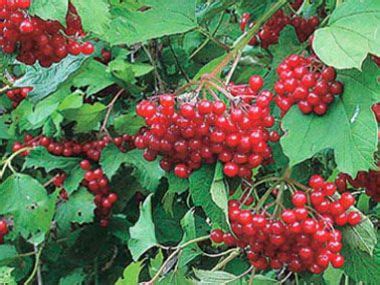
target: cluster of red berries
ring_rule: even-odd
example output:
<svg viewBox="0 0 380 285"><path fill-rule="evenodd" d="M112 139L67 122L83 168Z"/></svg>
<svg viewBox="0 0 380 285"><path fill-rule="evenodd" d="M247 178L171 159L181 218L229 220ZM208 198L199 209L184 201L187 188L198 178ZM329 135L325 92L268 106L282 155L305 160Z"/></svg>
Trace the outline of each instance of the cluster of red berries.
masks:
<svg viewBox="0 0 380 285"><path fill-rule="evenodd" d="M101 140L91 141L85 143L81 143L74 141L57 142L47 137L38 137L34 138L30 135L26 135L24 139L24 143L16 142L13 147L13 151L16 152L26 147L32 147L43 146L52 154L57 156L74 157L80 157L84 158L80 163L80 167L86 171L82 183L95 197L94 202L97 206L95 213L100 221L100 225L104 227L108 226L109 217L113 206L118 199L117 194L111 192L108 179L104 174L101 168L98 167L98 162L102 151L109 143L113 142L122 151L133 148L134 136L125 135L122 137L117 137L113 139L107 136L103 137ZM66 178L66 174L61 172L54 177L53 182L56 187L62 187ZM64 200L70 199L64 189L60 193L60 197ZM28 155L27 151L22 155Z"/></svg>
<svg viewBox="0 0 380 285"><path fill-rule="evenodd" d="M250 263L258 270L287 268L289 271L296 272L309 271L314 274L319 274L326 270L330 263L335 269L344 266L344 257L340 254L342 247L342 234L335 226L343 226L347 224L354 226L361 222L361 215L357 212L348 210L355 202L355 198L348 192L344 193L337 201L332 197L336 191L336 187L334 183L325 182L321 176L315 175L309 180L310 192L297 191L292 194L292 203L295 208L283 209L277 218L265 211L257 212L247 209L242 209L243 205L235 200L229 200L229 217L232 233L227 232L217 229L212 231L210 237L215 243L223 243L229 247L237 246L243 249Z"/></svg>
<svg viewBox="0 0 380 285"><path fill-rule="evenodd" d="M291 15L293 16L286 15L284 11L279 10L265 23L257 35L251 39L250 44L254 46L259 45L266 49L271 45L279 43L278 42L281 31L288 25L294 26L298 39L302 42L306 41L313 33L318 26L320 22L318 17L314 16L308 19L303 18L296 15ZM245 13L242 17L240 24L240 29L244 32L249 25L250 17L250 13Z"/></svg>
<svg viewBox="0 0 380 285"><path fill-rule="evenodd" d="M7 235L9 231L7 222L4 220L0 220L0 244L3 244L4 242L4 236Z"/></svg>
<svg viewBox="0 0 380 285"><path fill-rule="evenodd" d="M380 171L372 170L366 172L363 171L359 172L355 179L351 178L349 175L341 173L336 179L336 183L340 191L346 191L348 187L348 182L353 188L360 189L360 188L365 189L367 195L371 197L375 202L380 202ZM380 162L378 165L380 166Z"/></svg>
<svg viewBox="0 0 380 285"><path fill-rule="evenodd" d="M18 88L10 90L6 92L7 97L12 101L12 104L13 108L16 108L22 100L24 100L28 95L28 93L33 89L29 87L24 87L22 88Z"/></svg>
<svg viewBox="0 0 380 285"><path fill-rule="evenodd" d="M69 3L69 8L66 18L66 27L57 21L45 21L40 18L29 15L27 11L30 5L30 0L10 0L6 1L0 1L0 46L3 52L9 54L18 52L17 60L31 66L38 61L42 67L49 67L54 63L59 62L69 54L78 55L81 53L88 55L94 53L94 46L89 42L80 43L81 39L85 36L82 26L81 20L74 6Z"/></svg>
<svg viewBox="0 0 380 285"><path fill-rule="evenodd" d="M336 72L334 68L323 65L315 56L305 57L294 54L286 58L277 68L277 73L279 78L274 87L275 91L278 95L274 101L284 114L290 109L292 105L297 104L302 113L307 114L314 113L318 115L323 115L327 112L329 104L333 102L336 96L343 93L343 84L336 80Z"/></svg>
<svg viewBox="0 0 380 285"><path fill-rule="evenodd" d="M231 106L227 107L225 103L219 100L211 101L205 99L187 102L176 103L176 98L169 94L159 96L159 100L145 100L138 104L136 108L137 114L145 119L148 128L143 134L136 137L135 146L139 149L145 149L144 158L149 161L155 160L158 156L162 156L160 163L161 167L166 171L174 170L175 175L181 178L186 178L195 170L201 167L202 163L213 164L217 159L224 164L224 173L231 178L237 176L247 178L252 176L252 170L271 158L272 154L268 141L274 142L279 140L279 133L267 131L275 124L275 119L270 113L270 104L274 95L268 91L260 91L263 85L263 79L258 76L253 76L250 80L250 93L256 95L251 105L245 103L238 96L234 98L240 102L231 101Z"/></svg>

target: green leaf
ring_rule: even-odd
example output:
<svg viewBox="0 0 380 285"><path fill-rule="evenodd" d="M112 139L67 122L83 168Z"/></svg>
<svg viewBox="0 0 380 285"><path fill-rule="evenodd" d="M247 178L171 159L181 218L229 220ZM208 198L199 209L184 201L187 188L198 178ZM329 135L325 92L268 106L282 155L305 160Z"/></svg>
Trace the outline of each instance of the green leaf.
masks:
<svg viewBox="0 0 380 285"><path fill-rule="evenodd" d="M196 278L201 281L195 284L203 285L224 284L228 284L235 285L239 284L241 285L246 284L242 279L237 276L227 272L221 271L194 270ZM253 284L258 285L270 285L281 284L276 280L263 275L255 275Z"/></svg>
<svg viewBox="0 0 380 285"><path fill-rule="evenodd" d="M356 68L361 69L362 64L368 53L371 53L380 56L380 34L377 29L380 25L380 2L377 0L361 0L360 2L353 0L345 2L336 8L329 19L327 27L319 29L315 32L313 43L313 49L321 60L327 64L340 69Z"/></svg>
<svg viewBox="0 0 380 285"><path fill-rule="evenodd" d="M10 261L14 259L18 254L16 248L12 245L7 244L4 244L0 245L0 266L6 265Z"/></svg>
<svg viewBox="0 0 380 285"><path fill-rule="evenodd" d="M141 150L133 150L126 153L122 153L114 144L109 144L103 151L100 160L100 164L106 176L110 179L114 176L119 168L124 164L133 167L133 171L132 175L137 178L138 182L146 189L153 192L157 189L159 185L161 180L165 173L160 167L158 161L150 162L143 160Z"/></svg>
<svg viewBox="0 0 380 285"><path fill-rule="evenodd" d="M77 190L84 177L85 173L85 171L81 168L79 164L76 165L76 166L72 168L64 182L63 188L70 194L76 190Z"/></svg>
<svg viewBox="0 0 380 285"><path fill-rule="evenodd" d="M72 80L73 85L78 88L82 88L86 87L86 93L88 96L97 93L102 90L114 84L114 79L111 74L108 73L105 65L99 62L94 59L91 59L85 63L75 74L75 76Z"/></svg>
<svg viewBox="0 0 380 285"><path fill-rule="evenodd" d="M113 45L124 44L131 45L139 42L143 42L147 40L173 34L182 33L189 31L197 26L195 14L195 0L187 0L189 1L177 0L170 1L164 0L144 0L140 2L144 9L133 10L123 9L118 9L115 13L117 16L111 23L112 30L108 31L108 41Z"/></svg>
<svg viewBox="0 0 380 285"><path fill-rule="evenodd" d="M345 272L341 269L338 269L334 268L331 266L329 266L325 272L323 274L323 278L326 283L326 285L333 285L340 284L340 280L341 280L344 273Z"/></svg>
<svg viewBox="0 0 380 285"><path fill-rule="evenodd" d="M353 70L340 71L339 78L345 85L345 90L342 98L336 98L335 103L331 105L329 110L325 116L319 117L315 115L304 115L296 108L292 108L283 121L283 127L286 133L281 140L281 144L285 154L289 157L291 166L293 166L311 157L315 154L325 149L333 149L337 166L340 172L347 173L354 178L359 170L367 170L375 167L373 154L377 149L378 136L377 135L377 124L371 106L380 100L380 86L377 81L377 78L380 74L380 69L368 60L364 65L363 73Z"/></svg>
<svg viewBox="0 0 380 285"><path fill-rule="evenodd" d="M234 275L230 273L222 271L214 271L198 270L194 270L195 277L200 280L200 284L226 284L238 279L237 276Z"/></svg>
<svg viewBox="0 0 380 285"><path fill-rule="evenodd" d="M138 63L133 63L133 64L126 61L121 58L117 58L109 63L108 65L109 67L109 71L116 77L124 81L124 82L131 83L134 79L136 77L140 77L145 75L151 72L154 68L154 67L148 64Z"/></svg>
<svg viewBox="0 0 380 285"><path fill-rule="evenodd" d="M30 154L26 158L24 165L24 168L44 168L48 172L49 172L55 169L59 169L68 173L76 166L82 161L78 158L55 156L51 154L43 147L37 147L30 151Z"/></svg>
<svg viewBox="0 0 380 285"><path fill-rule="evenodd" d="M0 186L0 215L12 215L14 220L14 226L13 231L20 234L27 239L32 235L44 234L49 231L54 213L57 195L53 194L48 196L43 186L36 180L29 176L22 174L16 174L11 176L4 182Z"/></svg>
<svg viewBox="0 0 380 285"><path fill-rule="evenodd" d="M76 8L79 15L81 19L84 30L88 32L92 32L98 36L102 36L106 33L109 28L111 20L111 15L109 9L108 1L104 0L92 0L91 3L81 0L71 0L73 4Z"/></svg>
<svg viewBox="0 0 380 285"><path fill-rule="evenodd" d="M6 267L0 267L0 284L13 285L17 285L17 284L14 277L12 275L13 270L14 272L14 268Z"/></svg>
<svg viewBox="0 0 380 285"><path fill-rule="evenodd" d="M9 139L10 137L9 133L8 132L8 128L3 121L4 120L0 120L0 139Z"/></svg>
<svg viewBox="0 0 380 285"><path fill-rule="evenodd" d="M182 245L187 242L196 238L197 237L196 232L195 223L194 212L195 211L191 210L182 218L181 223L181 225L183 229L184 234L181 243L180 241L180 245ZM179 268L183 268L190 262L198 256L199 256L203 253L199 247L196 243L194 243L184 248L179 257L178 266Z"/></svg>
<svg viewBox="0 0 380 285"><path fill-rule="evenodd" d="M344 272L352 279L357 282L363 282L367 285L375 285L380 284L380 275L378 274L380 271L380 244L378 243L375 248L373 255L372 257L367 253L363 251L353 248L349 245L344 244L342 252L345 258Z"/></svg>
<svg viewBox="0 0 380 285"><path fill-rule="evenodd" d="M142 254L152 247L158 244L155 235L155 227L153 223L152 216L152 210L151 199L153 194L149 195L140 208L140 216L138 220L134 226L130 228L130 238L128 242L128 247L132 255L134 261L136 261L140 258Z"/></svg>
<svg viewBox="0 0 380 285"><path fill-rule="evenodd" d="M94 219L94 215L95 205L93 199L94 199L93 195L88 192L85 188L81 188L80 190L71 195L68 200L59 205L56 214L55 220L57 221L58 227L65 231L70 230L71 223L77 223L81 225L87 223L91 223Z"/></svg>
<svg viewBox="0 0 380 285"><path fill-rule="evenodd" d="M142 265L143 261L138 262L132 263L125 268L123 273L123 277L118 279L115 285L126 285L139 284L139 275L142 268Z"/></svg>
<svg viewBox="0 0 380 285"><path fill-rule="evenodd" d="M64 26L66 23L66 17L68 9L68 0L35 0L31 1L31 6L28 12L32 15L37 16L44 20L56 20L63 24Z"/></svg>
<svg viewBox="0 0 380 285"><path fill-rule="evenodd" d="M367 213L369 211L370 207L370 203L371 197L364 193L360 194L356 207L362 212Z"/></svg>
<svg viewBox="0 0 380 285"><path fill-rule="evenodd" d="M347 226L342 229L342 233L345 244L349 245L352 249L364 251L370 255L372 255L377 242L376 232L372 223L366 216L362 216L362 222L354 227Z"/></svg>
<svg viewBox="0 0 380 285"><path fill-rule="evenodd" d="M86 277L86 275L81 268L79 268L74 270L64 277L60 278L59 283L59 285L79 285L84 284Z"/></svg>
<svg viewBox="0 0 380 285"><path fill-rule="evenodd" d="M190 192L195 206L203 207L202 208L211 220L214 226L219 227L223 229L228 229L228 225L223 211L213 202L210 190L212 186L213 180L215 173L215 166L209 165L203 165L202 167L191 175L189 179L190 183Z"/></svg>
<svg viewBox="0 0 380 285"><path fill-rule="evenodd" d="M161 266L164 258L161 250L159 250L159 251L155 258L150 260L149 273L152 278L156 273L157 273Z"/></svg>
<svg viewBox="0 0 380 285"><path fill-rule="evenodd" d="M62 60L61 62L53 64L50 68L43 68L38 64L31 66L26 66L26 71L24 76L14 82L14 87L32 87L33 89L28 95L28 99L34 102L36 102L46 97L52 93L57 90L58 86L63 82L74 72L78 69L85 60L85 56L73 56L69 55L69 56Z"/></svg>
<svg viewBox="0 0 380 285"><path fill-rule="evenodd" d="M168 191L170 193L175 193L180 194L184 192L189 189L189 180L187 179L183 179L179 178L172 172L168 173L167 172L167 177L169 186Z"/></svg>
<svg viewBox="0 0 380 285"><path fill-rule="evenodd" d="M131 111L124 115L118 116L120 117L115 118L114 123L115 131L121 134L136 135L136 134L145 124L145 123L144 119L138 116L137 115L134 111Z"/></svg>
<svg viewBox="0 0 380 285"><path fill-rule="evenodd" d="M88 104L84 104L84 105L77 109L69 109L62 112L65 118L72 121L76 121L77 123L74 130L78 133L82 133L90 131L96 128L99 124L102 117L103 117L106 106L98 102L92 105Z"/></svg>
<svg viewBox="0 0 380 285"><path fill-rule="evenodd" d="M226 222L227 224L229 220L228 217L228 195L229 197L227 190L226 185L224 182L223 167L222 165L219 161L216 165L214 177L211 187L210 191L212 200L213 200L216 205L221 209L222 209L225 215Z"/></svg>
<svg viewBox="0 0 380 285"><path fill-rule="evenodd" d="M163 278L159 280L158 280L157 284L160 285L194 285L194 282L186 278L185 274L181 270L177 270L169 273Z"/></svg>

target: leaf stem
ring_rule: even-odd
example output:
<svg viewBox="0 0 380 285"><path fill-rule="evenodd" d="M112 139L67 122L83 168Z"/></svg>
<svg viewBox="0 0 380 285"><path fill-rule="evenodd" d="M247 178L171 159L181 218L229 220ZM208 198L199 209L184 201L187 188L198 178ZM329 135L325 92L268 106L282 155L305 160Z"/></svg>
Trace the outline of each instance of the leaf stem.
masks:
<svg viewBox="0 0 380 285"><path fill-rule="evenodd" d="M24 285L30 285L34 278L37 273L39 267L40 261L40 257L42 253L43 246L41 245L42 246L38 249L39 248L35 247L35 253L36 257L34 267L32 272L28 279L25 281Z"/></svg>
<svg viewBox="0 0 380 285"><path fill-rule="evenodd" d="M107 112L104 120L100 129L100 133L104 132L108 134L106 135L109 135L107 128L108 121L109 121L112 110L116 102L123 93L126 90L122 89L118 91L118 92L114 97L111 102L107 105Z"/></svg>
<svg viewBox="0 0 380 285"><path fill-rule="evenodd" d="M289 1L287 0L280 0L274 4L271 8L258 19L253 27L244 34L236 44L234 48L230 51L218 66L211 73L212 77L214 77L221 72L223 68L247 46L252 38L253 38L260 29L263 24L268 20L280 9Z"/></svg>
<svg viewBox="0 0 380 285"><path fill-rule="evenodd" d="M216 271L223 268L231 261L236 258L240 253L240 251L241 250L237 249L234 251L227 257L215 266L211 271Z"/></svg>

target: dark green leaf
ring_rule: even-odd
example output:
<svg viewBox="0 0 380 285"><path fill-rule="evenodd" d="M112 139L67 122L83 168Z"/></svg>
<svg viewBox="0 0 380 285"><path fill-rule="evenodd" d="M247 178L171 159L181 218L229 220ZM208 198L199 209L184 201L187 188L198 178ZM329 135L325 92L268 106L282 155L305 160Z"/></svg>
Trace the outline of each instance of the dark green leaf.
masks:
<svg viewBox="0 0 380 285"><path fill-rule="evenodd" d="M69 172L80 163L80 159L78 158L56 156L52 155L43 147L37 147L30 151L30 154L26 158L24 168L44 168L48 172L53 171L51 170L58 169L64 171L68 173Z"/></svg>
<svg viewBox="0 0 380 285"><path fill-rule="evenodd" d="M222 210L213 202L210 190L211 190L214 174L215 176L215 166L208 165L204 165L204 166L192 174L189 179L190 183L190 192L195 206L200 206L211 220L214 226L218 226L224 229L228 229L228 225L224 214Z"/></svg>
<svg viewBox="0 0 380 285"><path fill-rule="evenodd" d="M107 72L105 65L93 59L91 59L84 64L75 74L75 77L71 80L73 85L78 88L86 87L86 93L88 96L96 93L114 84L113 76Z"/></svg>
<svg viewBox="0 0 380 285"><path fill-rule="evenodd" d="M183 230L184 234L182 240L180 244L183 244L187 242L196 238L196 232L194 214L193 210L191 210L182 218L181 223ZM181 268L185 267L186 265L198 256L199 256L203 253L202 252L198 245L194 243L184 249L179 256L178 267Z"/></svg>
<svg viewBox="0 0 380 285"><path fill-rule="evenodd" d="M106 106L98 102L92 105L88 104L84 104L84 105L77 109L68 109L63 112L64 117L69 120L78 122L77 123L74 130L78 133L81 133L93 130L100 124L100 121L103 116L105 112Z"/></svg>
<svg viewBox="0 0 380 285"><path fill-rule="evenodd" d="M195 15L195 1L193 0L186 1L178 0L169 1L163 0L145 0L140 2L142 6L146 7L148 9L132 11L127 9L117 11L117 16L111 23L112 30L109 31L107 39L112 45L123 44L131 45L139 42L143 42L147 40L177 33L183 33L197 26Z"/></svg>
<svg viewBox="0 0 380 285"><path fill-rule="evenodd" d="M172 172L171 172L167 174L168 183L169 185L168 192L172 193L176 193L180 194L184 192L189 189L189 180L187 179L183 179L179 178Z"/></svg>
<svg viewBox="0 0 380 285"><path fill-rule="evenodd" d="M84 284L84 283L86 276L84 272L83 273L83 269L79 268L80 269L76 269L64 277L60 278L59 283L59 285L79 285Z"/></svg>
<svg viewBox="0 0 380 285"><path fill-rule="evenodd" d="M136 113L131 111L126 114L120 116L116 118L115 117L114 124L115 130L120 134L136 135L136 134L140 129L142 127L145 125L144 119L136 115Z"/></svg>
<svg viewBox="0 0 380 285"><path fill-rule="evenodd" d="M53 194L48 196L43 186L36 180L29 176L21 174L17 174L10 177L0 185L0 214L5 215L13 215L14 223L13 231L21 234L24 238L28 238L32 235L43 234L49 230L54 213L57 195Z"/></svg>
<svg viewBox="0 0 380 285"><path fill-rule="evenodd" d="M59 205L56 214L55 220L57 221L58 227L65 231L70 230L71 223L77 223L81 225L87 223L91 223L94 218L94 213L95 205L93 201L94 199L93 195L88 192L85 188L81 188L80 190L71 195L68 200Z"/></svg>
<svg viewBox="0 0 380 285"><path fill-rule="evenodd" d="M378 243L375 248L372 256L367 253L356 248L353 248L349 245L344 245L342 253L345 258L344 272L351 278L357 282L363 281L365 285L375 285L380 284L380 276L378 273L380 270L380 244Z"/></svg>
<svg viewBox="0 0 380 285"><path fill-rule="evenodd" d="M115 145L111 144L103 150L100 161L100 165L102 166L104 172L110 180L114 176L121 165L125 164L134 168L133 174L138 180L141 185L148 190L152 192L156 190L159 185L161 180L164 175L164 171L160 167L158 161L152 162L148 162L143 159L142 155L142 151L138 150L133 150L126 153L122 153Z"/></svg>

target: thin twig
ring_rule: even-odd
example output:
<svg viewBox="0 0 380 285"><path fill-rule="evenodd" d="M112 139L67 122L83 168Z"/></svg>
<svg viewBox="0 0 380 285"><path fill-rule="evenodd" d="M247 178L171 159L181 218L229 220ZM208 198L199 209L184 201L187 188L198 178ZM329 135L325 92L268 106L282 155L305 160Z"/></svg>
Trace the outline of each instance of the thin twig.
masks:
<svg viewBox="0 0 380 285"><path fill-rule="evenodd" d="M205 41L190 55L189 59L191 59L195 57L210 41L211 40L208 36ZM214 37L219 29L223 20L224 14L225 13L222 13L219 19L216 27L212 35Z"/></svg>
<svg viewBox="0 0 380 285"><path fill-rule="evenodd" d="M225 264L226 266L227 264L238 256L239 256L241 250L237 249L234 251L227 257L215 266L211 271L216 271L220 269L224 268Z"/></svg>
<svg viewBox="0 0 380 285"><path fill-rule="evenodd" d="M240 51L235 59L230 71L229 72L226 78L226 86L228 86L237 67L239 62L242 55L242 54Z"/></svg>
<svg viewBox="0 0 380 285"><path fill-rule="evenodd" d="M171 53L172 53L175 60L176 64L178 67L180 71L188 83L189 82L192 80L190 78L182 67L176 54L171 44L170 38L169 40L169 46Z"/></svg>
<svg viewBox="0 0 380 285"><path fill-rule="evenodd" d="M37 274L40 262L40 258L42 251L43 247L42 244L38 250L36 246L35 249L35 255L36 255L34 267L32 272L28 279L25 281L24 285L29 285L33 281L36 274Z"/></svg>
<svg viewBox="0 0 380 285"><path fill-rule="evenodd" d="M38 262L37 267L37 281L38 285L43 285L41 270L41 266L40 262ZM38 253L38 249L37 245L34 245L34 249L35 253Z"/></svg>
<svg viewBox="0 0 380 285"><path fill-rule="evenodd" d="M116 102L123 93L126 90L122 89L118 91L118 92L114 97L110 103L108 104L107 108L107 112L104 120L102 125L100 129L100 132L105 132L109 135L107 128L107 125L113 108Z"/></svg>
<svg viewBox="0 0 380 285"><path fill-rule="evenodd" d="M191 240L183 244L178 246L175 251L173 251L171 255L167 258L160 268L151 280L147 282L146 282L142 284L149 285L153 285L160 277L160 276L171 260L181 252L181 250L190 245L196 243L209 239L209 236L204 236L193 240Z"/></svg>

